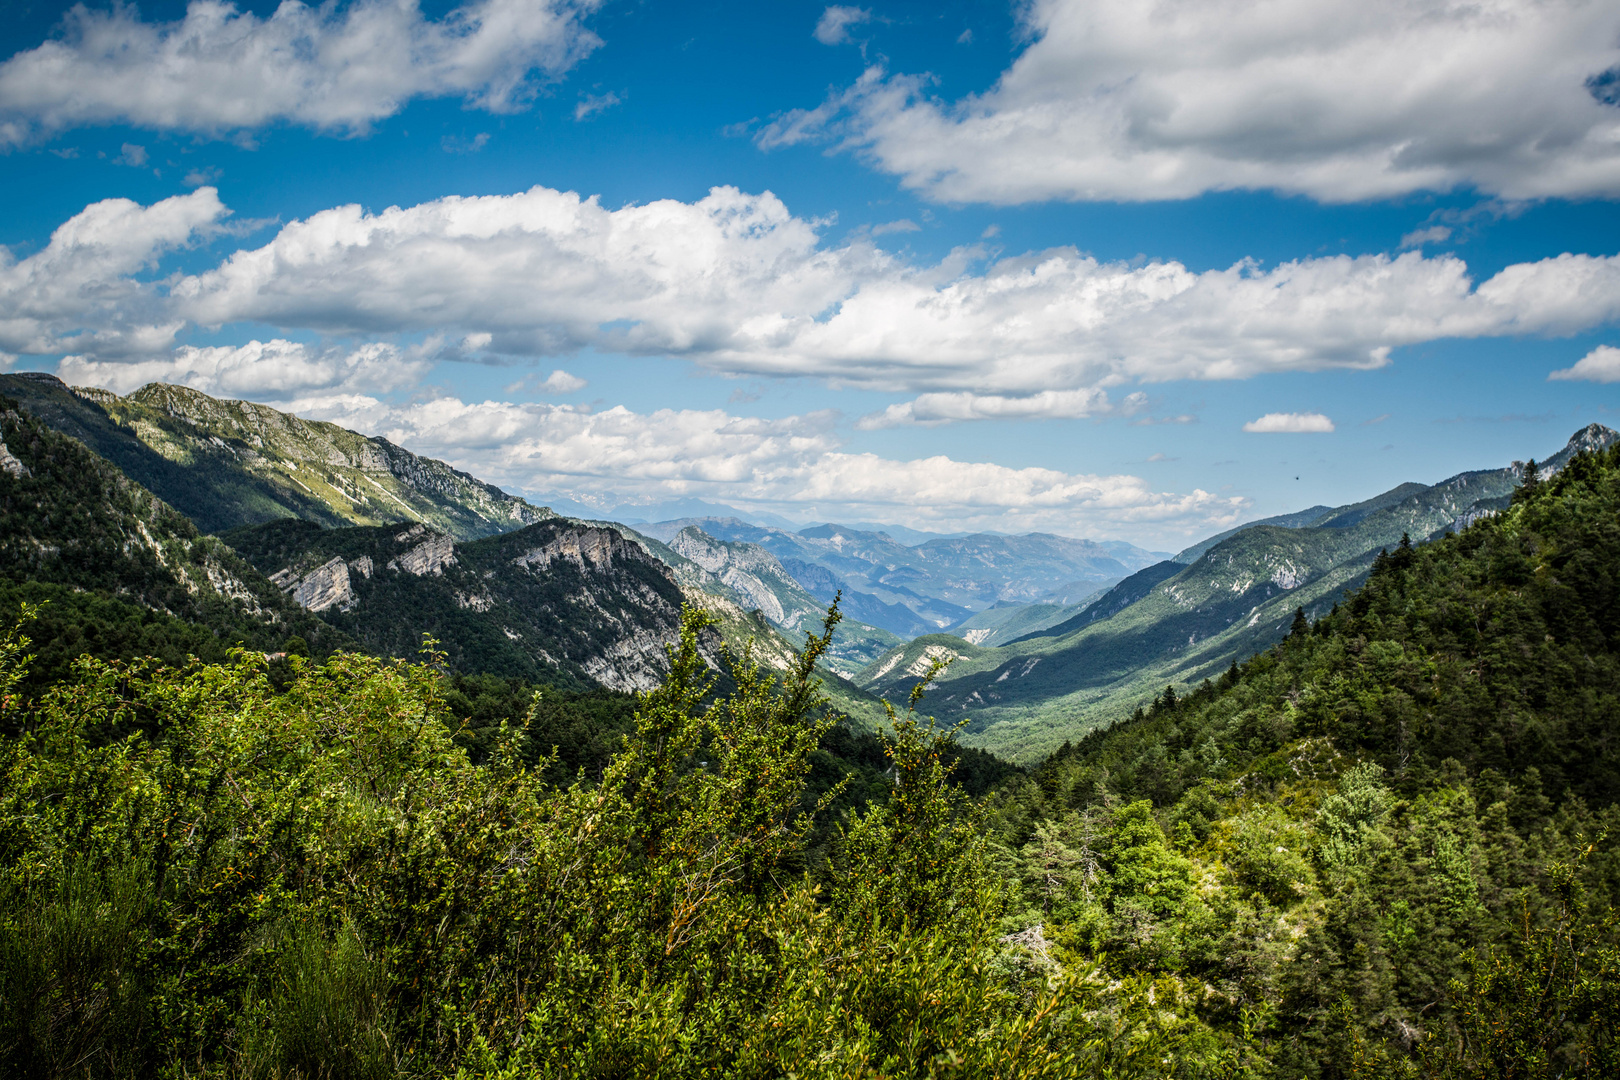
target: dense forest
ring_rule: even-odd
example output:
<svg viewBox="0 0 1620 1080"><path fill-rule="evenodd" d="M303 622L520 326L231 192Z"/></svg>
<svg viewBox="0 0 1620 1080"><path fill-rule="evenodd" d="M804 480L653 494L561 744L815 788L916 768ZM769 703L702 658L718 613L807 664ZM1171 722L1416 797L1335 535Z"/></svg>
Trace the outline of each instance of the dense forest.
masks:
<svg viewBox="0 0 1620 1080"><path fill-rule="evenodd" d="M910 711L874 735L841 725L818 690L814 667L829 638L814 636L786 674L736 658L720 683L697 648L705 616L688 610L664 686L636 697L551 688L340 651L323 658L244 651L177 660L183 633L153 659L62 659L63 645L29 644L52 616L26 608L0 649L0 1069L8 1076L360 1077L923 1076L1077 1077L1600 1076L1620 1074L1616 729L1620 704L1620 451L1583 455L1461 534L1380 555L1366 585L1313 626L1301 612L1287 640L1201 687L1175 691L1024 773L954 749L949 733ZM136 650L143 632L125 611L117 650ZM33 655L54 656L51 680L30 679Z"/></svg>

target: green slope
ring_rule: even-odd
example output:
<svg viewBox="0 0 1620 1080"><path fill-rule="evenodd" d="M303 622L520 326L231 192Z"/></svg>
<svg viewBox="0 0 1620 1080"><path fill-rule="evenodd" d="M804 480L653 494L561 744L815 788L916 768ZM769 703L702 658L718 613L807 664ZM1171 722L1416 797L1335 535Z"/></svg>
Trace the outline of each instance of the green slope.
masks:
<svg viewBox="0 0 1620 1080"><path fill-rule="evenodd" d="M1105 963L1110 977L1152 980L1160 1001L1244 1046L1249 1076L1613 1076L1620 962L1613 910L1620 904L1620 743L1620 447L1576 459L1557 475L1517 494L1504 512L1432 544L1393 549L1337 611L1178 700L1166 695L1119 724L1087 734L999 793L990 815L1018 893L1009 927L1030 927L1064 964Z"/></svg>
<svg viewBox="0 0 1620 1080"><path fill-rule="evenodd" d="M1228 536L1184 567L1171 561L1143 571L1091 605L1072 621L1000 648L963 656L941 679L931 705L943 715L968 719L966 741L1024 761L1039 757L1095 725L1117 719L1170 684L1196 683L1281 638L1298 607L1314 617L1326 613L1344 592L1362 579L1380 549L1397 546L1405 535L1420 540L1464 524L1500 507L1520 480L1518 470L1510 468L1465 473L1429 487L1406 485L1366 502L1326 511L1307 527L1255 526ZM891 700L905 689L885 656L862 672L857 684ZM1556 470L1578 450L1606 446L1616 439L1614 431L1594 425L1581 431L1545 467Z"/></svg>
<svg viewBox="0 0 1620 1080"><path fill-rule="evenodd" d="M0 397L0 433L6 450L0 457L0 575L20 588L15 599L50 598L47 586L121 599L129 604L198 624L221 642L240 642L266 651L278 649L287 637L298 634L323 653L348 640L288 601L273 584L219 540L201 535L188 519L75 440L49 428L8 400Z"/></svg>
<svg viewBox="0 0 1620 1080"><path fill-rule="evenodd" d="M471 539L513 529L552 516L549 510L538 508L435 460L418 457L380 438L369 438L329 423L309 421L254 403L216 399L187 388L153 383L124 398L106 391L69 388L51 375L0 375L0 393L10 394L48 425L81 441L191 519L205 532L219 532L242 525L295 517L331 526L423 521L459 539Z"/></svg>

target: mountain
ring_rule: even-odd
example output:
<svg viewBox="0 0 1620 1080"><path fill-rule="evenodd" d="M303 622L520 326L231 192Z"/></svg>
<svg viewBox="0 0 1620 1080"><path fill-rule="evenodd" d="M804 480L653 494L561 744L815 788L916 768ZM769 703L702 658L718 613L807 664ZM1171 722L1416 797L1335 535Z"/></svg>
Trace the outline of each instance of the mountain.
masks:
<svg viewBox="0 0 1620 1080"><path fill-rule="evenodd" d="M682 604L692 603L710 612L718 624L704 642L705 654L716 665L722 641L736 651L748 644L766 667L782 670L790 661L793 647L761 615L723 597L683 586L678 574L629 530L604 523L553 518L507 533L465 542L421 524L324 529L316 523L290 519L231 530L221 537L297 602L374 653L413 659L430 636L456 672L501 676L577 690L595 686L621 691L644 691L657 685L669 670L665 645L677 635ZM828 686L837 706L862 723L873 724L882 712L874 700L847 684Z"/></svg>
<svg viewBox="0 0 1620 1080"><path fill-rule="evenodd" d="M986 533L930 538L912 547L887 534L831 523L793 532L755 525L736 518L676 519L639 528L666 541L684 528L695 526L719 540L756 544L773 554L804 588L823 601L842 590L849 616L907 638L957 625L996 602L1049 602L1061 595L1060 603L1071 603L1157 559L1153 554L1125 543L1104 544L1039 533L1014 536Z"/></svg>
<svg viewBox="0 0 1620 1080"><path fill-rule="evenodd" d="M49 426L77 439L196 523L205 532L219 532L242 525L295 517L333 526L421 521L459 539L472 539L518 528L553 516L550 510L532 505L437 460L420 457L381 438L369 438L330 423L307 420L254 403L217 399L187 388L153 382L124 398L103 390L70 387L42 372L0 376L0 389Z"/></svg>
<svg viewBox="0 0 1620 1080"><path fill-rule="evenodd" d="M805 633L818 632L832 596L822 597L805 589L768 550L754 544L719 540L690 525L671 537L667 547L705 572L705 591L715 591L707 584L714 581L736 595L743 607L758 610L774 625L801 642ZM863 623L846 608L846 617L837 630L829 654L835 672L850 677L877 656L902 642L895 634Z"/></svg>
<svg viewBox="0 0 1620 1080"><path fill-rule="evenodd" d="M1088 606L1083 602L1068 604L1024 604L1002 601L950 628L952 633L975 645L990 647L1003 645L1065 622ZM1094 595L1102 590L1100 586L1089 591Z"/></svg>
<svg viewBox="0 0 1620 1080"><path fill-rule="evenodd" d="M677 636L683 593L665 568L638 545L610 529L555 518L497 536L462 542L422 524L324 529L315 523L293 519L231 530L221 537L303 606L348 633L375 654L411 657L421 648L424 634L436 639L454 670L489 673L566 686L600 685L615 690L646 690L657 684L668 668L661 645Z"/></svg>
<svg viewBox="0 0 1620 1080"><path fill-rule="evenodd" d="M944 715L968 718L965 741L1017 758L1037 757L1096 724L1111 721L1171 684L1193 684L1274 643L1288 631L1296 608L1319 618L1367 574L1381 550L1397 547L1405 536L1423 542L1503 509L1521 480L1522 466L1463 473L1434 485L1407 484L1363 502L1316 512L1299 527L1263 523L1243 528L1207 546L1188 563L1170 560L1137 572L1066 621L998 648L967 652L941 678L930 704ZM919 661L918 641L877 660L855 680L868 690L894 700L910 688L904 673ZM1578 432L1537 471L1550 476L1579 451L1599 449L1617 441L1615 432L1594 424Z"/></svg>
<svg viewBox="0 0 1620 1080"><path fill-rule="evenodd" d="M207 633L187 636L184 643L195 653L210 636L222 646L239 642L264 651L278 650L289 637L298 636L322 654L349 640L304 611L222 541L202 535L190 520L74 439L59 433L0 397L0 577L7 581L6 607L20 601L47 602L46 621L61 635L101 634L94 618L140 622L136 636L173 635L172 629L131 614L141 609L193 623ZM81 600L95 594L123 602L102 610ZM59 614L74 611L85 617L64 622ZM56 648L61 642L43 639L43 648Z"/></svg>
<svg viewBox="0 0 1620 1080"><path fill-rule="evenodd" d="M1154 986L1157 1003L1188 1002L1208 1045L1244 1045L1243 1075L1278 1077L1614 1076L1620 1063L1613 1036L1620 1004L1614 913L1620 894L1613 830L1620 789L1620 447L1573 461L1557 458L1540 484L1525 484L1498 513L1432 543L1394 548L1332 613L1185 694L1159 692L1148 706L1064 746L988 804L983 827L1008 855L1009 921L1027 939L1061 944L1066 965L1090 956L1116 978ZM1423 490L1334 516L1368 521ZM1613 440L1587 431L1577 446Z"/></svg>

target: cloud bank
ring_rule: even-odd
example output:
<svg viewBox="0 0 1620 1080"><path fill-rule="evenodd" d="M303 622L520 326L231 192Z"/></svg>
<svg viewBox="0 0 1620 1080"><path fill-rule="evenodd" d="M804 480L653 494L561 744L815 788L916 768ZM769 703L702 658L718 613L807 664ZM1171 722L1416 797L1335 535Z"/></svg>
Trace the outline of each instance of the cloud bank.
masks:
<svg viewBox="0 0 1620 1080"><path fill-rule="evenodd" d="M1104 476L960 461L941 456L908 461L844 451L829 412L769 420L734 416L720 410L661 410L640 414L619 406L596 413L580 407L545 404L469 403L450 398L397 407L356 395L304 400L303 412L385 437L509 487L568 496L593 505L612 505L628 499L694 497L804 517L864 515L916 526L1053 528L1080 535L1151 530L1156 534L1190 534L1236 522L1248 501L1197 490L1187 494L1162 493L1133 475Z"/></svg>
<svg viewBox="0 0 1620 1080"><path fill-rule="evenodd" d="M45 250L21 260L0 255L0 351L141 362L169 348L182 328L251 323L353 340L436 334L486 356L530 360L580 351L685 357L721 375L811 377L842 386L916 395L865 423L870 426L1006 417L1077 417L1125 409L1108 395L1116 387L1183 379L1240 379L1271 372L1378 368L1395 348L1438 339L1581 332L1620 318L1620 256L1567 255L1509 266L1478 284L1456 255L1334 256L1196 272L1177 262L1107 263L1067 248L988 260L976 249L960 249L934 265L906 262L861 237L838 246L822 244L816 223L794 216L776 196L718 188L694 204L668 200L611 210L575 194L539 187L511 196L455 197L373 213L345 205L287 224L262 246L238 250L202 273L142 280L167 251L217 234L228 212L210 187L144 208L123 199L95 203L56 230Z"/></svg>
<svg viewBox="0 0 1620 1080"><path fill-rule="evenodd" d="M505 113L527 105L541 81L557 78L601 43L582 23L601 0L471 0L437 20L424 19L414 0L359 0L342 8L329 4L313 7L289 0L264 19L216 0L192 0L182 21L143 23L133 5L102 11L75 5L64 19L63 36L0 63L0 147L19 144L72 127L120 122L148 128L215 135L287 122L335 132L360 133L417 97L462 97L470 107Z"/></svg>
<svg viewBox="0 0 1620 1080"><path fill-rule="evenodd" d="M1613 196L1620 185L1620 8L1587 0L1493 0L1475 5L1433 0L1215 0L1194 4L1168 0L1033 0L1023 11L1030 45L989 91L949 103L929 96L930 79L874 69L818 107L782 115L756 137L763 148L814 140L834 140L935 201L1012 204L1052 200L1178 200L1217 190L1277 190L1335 203L1470 186L1510 198Z"/></svg>

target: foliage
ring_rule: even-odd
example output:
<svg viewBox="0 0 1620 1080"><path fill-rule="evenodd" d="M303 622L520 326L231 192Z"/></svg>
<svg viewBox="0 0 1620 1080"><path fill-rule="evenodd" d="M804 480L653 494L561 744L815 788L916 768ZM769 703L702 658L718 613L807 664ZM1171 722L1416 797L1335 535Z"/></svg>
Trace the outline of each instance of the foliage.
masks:
<svg viewBox="0 0 1620 1080"><path fill-rule="evenodd" d="M1620 719L1620 451L1578 454L1560 473L1520 492L1500 514L1424 546L1403 542L1375 558L1367 584L1313 625L1300 612L1284 642L1181 696L1171 687L1116 728L1092 733L992 796L990 809L1007 872L1023 884L1008 927L1040 924L1065 964L1098 963L1119 976L1170 979L1196 998L1195 1014L1223 1036L1242 1039L1278 1075L1612 1075L1614 1010L1620 983L1610 911L1620 899L1620 858L1607 840L1620 824L1620 763L1613 741Z"/></svg>
<svg viewBox="0 0 1620 1080"><path fill-rule="evenodd" d="M932 726L908 714L879 743L893 783L888 797L844 814L817 866L808 859L815 818L841 795L836 785L805 804L820 745L833 731L813 675L829 634L815 636L781 681L744 656L732 658L729 693L718 697L697 643L705 618L687 611L667 683L635 700L634 729L599 774L553 783L552 764L510 723L484 733L484 765L459 746L451 700L492 703L516 686L447 678L433 666L339 654L319 665L291 655L291 681L278 691L257 653L183 669L82 659L74 676L31 701L11 701L19 736L0 744L0 1070L23 1076L323 1076L1072 1075L1083 1061L1137 1059L1142 1025L1164 1025L1142 986L1125 995L1090 974L1060 979L999 938L1000 882L964 794L949 782L950 748ZM13 676L26 664L26 641L14 635L0 653ZM554 731L540 697L526 719L531 731ZM595 701L584 710L609 719L619 702Z"/></svg>

